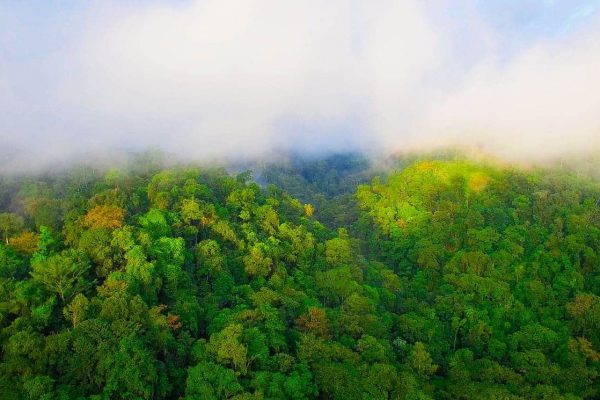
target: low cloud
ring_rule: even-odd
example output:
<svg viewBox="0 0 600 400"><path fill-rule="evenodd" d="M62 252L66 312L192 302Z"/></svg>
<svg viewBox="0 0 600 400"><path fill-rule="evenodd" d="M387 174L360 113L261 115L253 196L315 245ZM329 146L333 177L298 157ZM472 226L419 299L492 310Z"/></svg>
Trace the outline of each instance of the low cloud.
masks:
<svg viewBox="0 0 600 400"><path fill-rule="evenodd" d="M597 148L600 135L600 88L597 73L600 69L599 20L590 12L589 20L568 31L552 36L505 37L482 11L464 1L451 8L435 2L410 0L369 2L343 1L272 2L265 0L201 0L180 2L87 3L83 6L60 11L37 11L43 23L37 28L21 17L33 11L0 5L0 83L0 164L4 170L15 170L101 154L158 147L188 159L260 156L283 148L304 151L374 150L391 151L454 145L477 146L504 157L544 157Z"/></svg>
<svg viewBox="0 0 600 400"><path fill-rule="evenodd" d="M419 121L412 138L412 143L416 146L473 145L508 159L539 159L587 153L600 150L600 43L596 38L600 37L600 20L596 20L589 28L576 34L556 40L536 43L506 63L502 63L493 56L486 57L467 73L464 82L455 90L440 94Z"/></svg>

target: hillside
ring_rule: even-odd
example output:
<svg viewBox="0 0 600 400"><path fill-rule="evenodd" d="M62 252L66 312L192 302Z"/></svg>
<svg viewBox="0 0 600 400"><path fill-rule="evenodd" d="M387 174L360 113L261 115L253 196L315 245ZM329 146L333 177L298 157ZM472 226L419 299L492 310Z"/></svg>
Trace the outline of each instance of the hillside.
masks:
<svg viewBox="0 0 600 400"><path fill-rule="evenodd" d="M365 158L350 156L265 166L255 183L250 172L233 175L223 169L183 166L168 168L74 169L55 175L0 179L0 393L2 399L591 399L600 397L600 184L565 171L519 169L458 160L400 161L396 170L373 170Z"/></svg>

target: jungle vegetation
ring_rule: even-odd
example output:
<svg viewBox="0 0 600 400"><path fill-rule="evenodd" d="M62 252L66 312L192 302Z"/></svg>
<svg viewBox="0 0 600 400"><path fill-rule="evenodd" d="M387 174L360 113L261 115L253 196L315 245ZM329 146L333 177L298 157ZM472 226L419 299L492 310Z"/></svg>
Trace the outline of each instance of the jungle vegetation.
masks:
<svg viewBox="0 0 600 400"><path fill-rule="evenodd" d="M560 169L527 169L461 159L396 160L392 168L376 170L359 154L297 161L283 165L269 164L258 170L233 173L223 168L183 165L168 167L143 162L106 170L78 166L56 174L0 178L0 399L300 399L542 399L571 400L600 398L600 185L594 180Z"/></svg>

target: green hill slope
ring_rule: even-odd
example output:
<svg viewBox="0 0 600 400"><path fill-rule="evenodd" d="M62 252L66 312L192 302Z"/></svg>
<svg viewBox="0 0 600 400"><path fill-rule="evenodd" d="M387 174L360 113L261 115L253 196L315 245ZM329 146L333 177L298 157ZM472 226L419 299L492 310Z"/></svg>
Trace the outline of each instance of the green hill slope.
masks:
<svg viewBox="0 0 600 400"><path fill-rule="evenodd" d="M600 346L600 191L596 183L546 171L527 172L460 161L419 162L357 188L354 201L348 197L367 174L360 163L342 159L343 171L335 171L337 161L303 165L301 172L283 166L264 178L273 184L263 188L250 180L249 174L230 175L223 170L188 167L99 171L78 169L55 176L6 179L0 181L0 399L319 399L591 399L599 396ZM321 199L326 212L289 196L278 183L306 200ZM318 214L327 218L327 227L317 220Z"/></svg>

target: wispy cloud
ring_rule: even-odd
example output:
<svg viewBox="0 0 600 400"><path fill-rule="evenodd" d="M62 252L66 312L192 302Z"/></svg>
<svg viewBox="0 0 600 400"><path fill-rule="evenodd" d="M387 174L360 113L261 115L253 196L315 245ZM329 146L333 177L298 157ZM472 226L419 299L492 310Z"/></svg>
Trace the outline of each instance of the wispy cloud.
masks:
<svg viewBox="0 0 600 400"><path fill-rule="evenodd" d="M523 156L589 149L600 135L600 93L597 74L600 58L598 18L593 10L554 4L536 7L530 2L516 2L501 9L512 13L495 20L490 15L500 2L475 3L461 2L441 7L439 2L410 0L373 2L341 1L272 2L264 0L204 0L175 2L75 3L63 8L0 5L0 162L6 168L21 168L35 160L41 163L96 153L158 146L186 157L258 155L276 148L293 147L305 150L363 148L390 150L444 144L480 144L497 153ZM528 26L544 8L553 7L553 20L572 26L566 35L534 34ZM536 23L560 26L545 16ZM522 10L528 23L518 22Z"/></svg>

